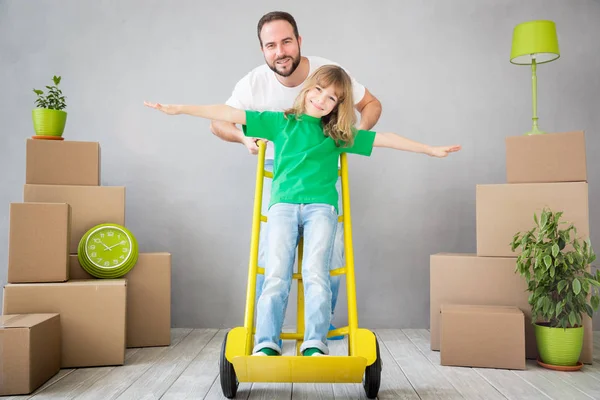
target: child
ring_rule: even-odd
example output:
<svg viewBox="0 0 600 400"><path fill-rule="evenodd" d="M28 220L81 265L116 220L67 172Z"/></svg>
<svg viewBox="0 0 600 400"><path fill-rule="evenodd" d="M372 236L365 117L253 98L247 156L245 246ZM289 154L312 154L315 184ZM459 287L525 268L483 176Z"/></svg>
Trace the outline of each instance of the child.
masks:
<svg viewBox="0 0 600 400"><path fill-rule="evenodd" d="M183 114L241 124L246 136L266 139L273 142L276 152L267 227L267 250L263 291L258 301L254 355L281 355L280 336L291 284L295 251L300 234L304 236L304 249L302 277L305 295L305 336L300 351L304 356L329 354L326 343L331 313L331 294L329 276L329 267L338 219L338 194L335 186L338 175L338 161L340 153L345 152L370 156L373 147L384 147L426 154L436 157L446 157L448 153L460 150L460 146L448 146L434 147L415 142L392 133L378 133L371 131L356 130L351 79L341 67L326 65L317 69L306 81L292 108L283 112L263 112L239 110L225 105L194 106L190 105L163 105L144 102L146 106L157 109L171 115Z"/></svg>

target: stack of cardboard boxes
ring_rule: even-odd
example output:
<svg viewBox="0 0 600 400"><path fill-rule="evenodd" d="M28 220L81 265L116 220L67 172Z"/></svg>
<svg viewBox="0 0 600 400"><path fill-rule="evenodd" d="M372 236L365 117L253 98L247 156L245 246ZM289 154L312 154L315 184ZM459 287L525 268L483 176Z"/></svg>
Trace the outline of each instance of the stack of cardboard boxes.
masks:
<svg viewBox="0 0 600 400"><path fill-rule="evenodd" d="M0 394L28 394L57 372L58 368L124 365L126 347L165 346L170 345L171 257L170 253L140 253L137 263L129 273L120 279L97 279L87 274L78 263L77 246L84 233L97 224L110 222L125 226L125 187L101 186L101 154L99 142L37 140L28 139L26 145L26 180L23 203L10 203L8 278L3 293L3 313L0 329L0 348L15 350L1 353L2 371L10 373L11 379L0 379ZM51 340L39 344L38 336L56 338L49 330L59 328L59 343ZM26 366L19 360L23 358L44 360ZM28 334L29 340L15 333L19 329ZM24 348L17 340L27 340Z"/></svg>
<svg viewBox="0 0 600 400"><path fill-rule="evenodd" d="M512 252L510 244L515 233L531 229L534 225L533 215L541 212L544 207L564 212L563 218L576 226L579 237L589 238L588 191L584 132L579 131L527 136L506 137L506 160L507 184L476 185L476 220L477 254L434 254L430 260L430 318L431 350L441 350L440 358L443 365L525 369L525 358L537 359L537 349L525 279L515 272L519 249ZM592 364L593 339L591 319L585 315L584 320L584 342L580 362Z"/></svg>

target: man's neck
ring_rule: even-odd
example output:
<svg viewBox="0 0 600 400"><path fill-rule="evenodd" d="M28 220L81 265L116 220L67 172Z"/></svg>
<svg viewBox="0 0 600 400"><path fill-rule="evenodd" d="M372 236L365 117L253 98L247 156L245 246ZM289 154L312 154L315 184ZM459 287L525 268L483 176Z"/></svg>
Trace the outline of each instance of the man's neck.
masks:
<svg viewBox="0 0 600 400"><path fill-rule="evenodd" d="M276 74L275 75L278 81L283 85L287 87L296 87L304 82L308 76L310 68L309 61L306 57L301 57L301 61L296 69L290 76L284 77L280 75Z"/></svg>

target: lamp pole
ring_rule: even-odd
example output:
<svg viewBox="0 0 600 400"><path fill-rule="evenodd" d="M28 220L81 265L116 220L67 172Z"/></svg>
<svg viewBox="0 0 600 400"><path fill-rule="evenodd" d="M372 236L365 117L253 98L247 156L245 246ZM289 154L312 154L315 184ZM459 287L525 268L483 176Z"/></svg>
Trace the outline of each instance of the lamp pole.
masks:
<svg viewBox="0 0 600 400"><path fill-rule="evenodd" d="M546 133L542 131L538 128L537 103L537 78L536 74L537 66L535 55L536 54L532 54L532 61L531 65L532 71L532 91L533 95L532 99L533 115L532 119L533 121L532 131L528 132L527 135L540 134Z"/></svg>

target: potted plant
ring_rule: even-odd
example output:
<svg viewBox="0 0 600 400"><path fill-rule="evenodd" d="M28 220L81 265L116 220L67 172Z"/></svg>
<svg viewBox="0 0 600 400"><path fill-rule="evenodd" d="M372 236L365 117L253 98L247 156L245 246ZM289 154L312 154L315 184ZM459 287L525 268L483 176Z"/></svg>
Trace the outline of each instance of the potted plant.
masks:
<svg viewBox="0 0 600 400"><path fill-rule="evenodd" d="M539 357L542 364L549 367L561 366L554 369L571 369L580 368L579 359L583 344L583 334L582 317L584 313L591 317L599 307L600 277L600 269L594 275L587 271L588 267L596 258L589 239L582 240L577 237L577 231L573 224L560 221L562 213L544 208L539 218L534 212L535 225L531 230L515 234L511 243L513 252L519 247L521 251L517 258L515 272L525 277L530 294L528 301L532 308L532 321L534 325ZM561 230L561 225L567 225Z"/></svg>
<svg viewBox="0 0 600 400"><path fill-rule="evenodd" d="M49 90L46 96L42 90L33 89L34 93L38 96L35 102L37 106L32 112L33 125L37 136L43 138L61 138L65 127L67 117L67 113L63 111L66 107L65 98L58 86L61 80L60 76L54 76L53 81L54 85L45 87Z"/></svg>

